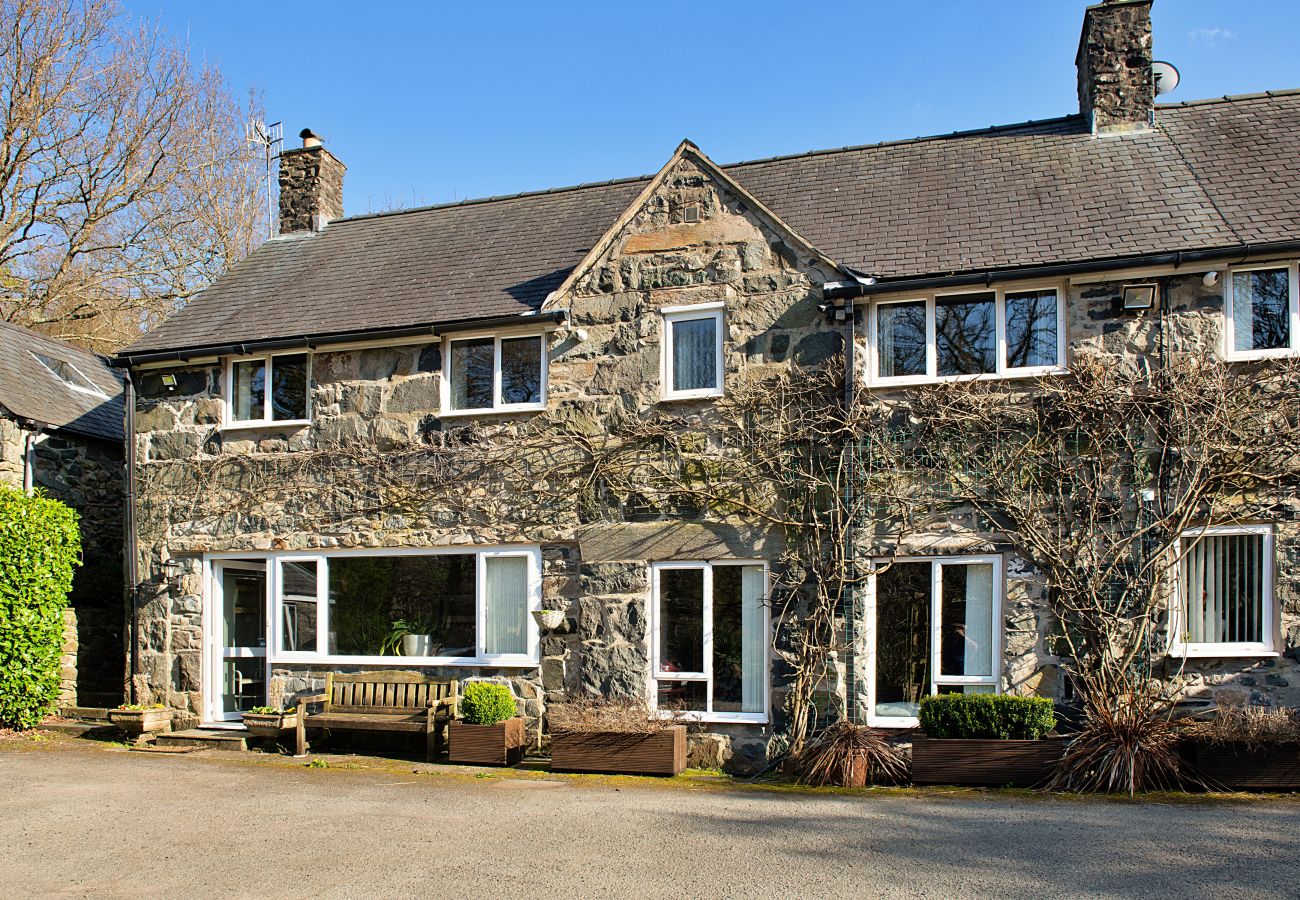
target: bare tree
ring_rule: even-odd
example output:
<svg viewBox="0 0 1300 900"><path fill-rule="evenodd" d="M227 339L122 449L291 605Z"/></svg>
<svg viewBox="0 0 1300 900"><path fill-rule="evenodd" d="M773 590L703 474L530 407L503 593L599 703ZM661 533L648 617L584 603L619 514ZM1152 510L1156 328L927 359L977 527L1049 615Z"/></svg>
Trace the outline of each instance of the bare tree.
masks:
<svg viewBox="0 0 1300 900"><path fill-rule="evenodd" d="M128 343L247 254L259 237L259 166L244 142L244 122L257 108L256 97L244 103L232 96L214 64L193 65L186 48L150 25L130 21L112 0L0 0L0 102L4 109L0 130L0 318L104 350Z"/></svg>

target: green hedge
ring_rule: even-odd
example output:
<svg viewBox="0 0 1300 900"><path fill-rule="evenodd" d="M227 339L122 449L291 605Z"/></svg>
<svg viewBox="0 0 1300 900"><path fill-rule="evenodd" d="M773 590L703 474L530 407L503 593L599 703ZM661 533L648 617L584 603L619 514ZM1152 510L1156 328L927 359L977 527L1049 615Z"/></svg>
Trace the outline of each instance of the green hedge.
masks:
<svg viewBox="0 0 1300 900"><path fill-rule="evenodd" d="M0 487L0 724L31 729L53 710L59 693L60 663L63 647L63 615L81 547L77 513L61 503L38 494L30 496L12 488Z"/></svg>
<svg viewBox="0 0 1300 900"><path fill-rule="evenodd" d="M515 700L509 688L503 684L488 682L470 682L465 687L460 703L461 717L466 724L491 725L514 717L518 714Z"/></svg>
<svg viewBox="0 0 1300 900"><path fill-rule="evenodd" d="M1053 730L1056 721L1051 699L989 694L945 694L923 698L920 703L919 722L926 734L932 738L1000 739L1038 739Z"/></svg>

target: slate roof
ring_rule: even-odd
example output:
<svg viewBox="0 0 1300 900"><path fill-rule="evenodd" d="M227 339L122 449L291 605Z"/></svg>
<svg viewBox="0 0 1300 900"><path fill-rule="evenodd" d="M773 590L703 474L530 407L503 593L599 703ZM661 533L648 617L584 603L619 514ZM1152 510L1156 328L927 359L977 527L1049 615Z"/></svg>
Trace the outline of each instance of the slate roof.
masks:
<svg viewBox="0 0 1300 900"><path fill-rule="evenodd" d="M0 322L0 407L17 416L59 429L120 443L124 440L124 408L122 380L102 357L66 343L11 324ZM100 392L74 389L42 363L34 354L39 354L74 367Z"/></svg>
<svg viewBox="0 0 1300 900"><path fill-rule="evenodd" d="M1292 142L1300 127L1300 90L1156 107L1156 129L1137 134L1094 138L1079 115L971 132L723 165L732 177L823 253L840 263L880 278L920 277L1300 239L1300 161ZM534 311L635 198L649 178L636 179L338 220L318 234L270 240L203 294L127 351L133 353L329 333L410 326Z"/></svg>

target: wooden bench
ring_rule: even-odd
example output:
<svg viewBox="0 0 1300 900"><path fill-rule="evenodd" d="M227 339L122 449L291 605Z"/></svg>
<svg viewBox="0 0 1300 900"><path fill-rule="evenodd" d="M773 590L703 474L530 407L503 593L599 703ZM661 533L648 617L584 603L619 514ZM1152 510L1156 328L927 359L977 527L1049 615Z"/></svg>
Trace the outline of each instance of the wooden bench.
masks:
<svg viewBox="0 0 1300 900"><path fill-rule="evenodd" d="M432 761L451 721L456 718L458 702L458 681L404 672L370 672L366 673L328 673L325 692L298 698L297 754L307 754L307 729L365 730L425 734L427 758ZM323 702L322 712L310 713L307 706Z"/></svg>

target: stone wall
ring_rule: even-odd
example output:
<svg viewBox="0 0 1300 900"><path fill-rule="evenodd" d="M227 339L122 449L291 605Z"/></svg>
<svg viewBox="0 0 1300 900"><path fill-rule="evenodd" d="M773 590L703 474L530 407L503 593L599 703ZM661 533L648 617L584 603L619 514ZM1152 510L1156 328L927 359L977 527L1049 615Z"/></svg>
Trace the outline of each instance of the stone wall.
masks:
<svg viewBox="0 0 1300 900"><path fill-rule="evenodd" d="M21 489L24 483L25 432L17 423L3 415L0 409L0 484Z"/></svg>

